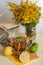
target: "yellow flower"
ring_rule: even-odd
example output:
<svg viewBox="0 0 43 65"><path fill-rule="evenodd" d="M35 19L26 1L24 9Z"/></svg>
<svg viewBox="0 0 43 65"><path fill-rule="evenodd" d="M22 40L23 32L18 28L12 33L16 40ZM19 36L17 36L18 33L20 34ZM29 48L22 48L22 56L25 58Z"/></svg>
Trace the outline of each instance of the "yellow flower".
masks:
<svg viewBox="0 0 43 65"><path fill-rule="evenodd" d="M25 1L27 2L21 2L21 4L19 5L16 4L11 2L8 2L8 4L10 7L10 8L14 14L15 17L17 21L21 21L19 22L23 23L27 24L25 23L30 23L34 21L35 22L37 23L37 21L40 17L41 16L40 13L41 15L40 9L41 8L37 6L36 3L28 2L28 0Z"/></svg>

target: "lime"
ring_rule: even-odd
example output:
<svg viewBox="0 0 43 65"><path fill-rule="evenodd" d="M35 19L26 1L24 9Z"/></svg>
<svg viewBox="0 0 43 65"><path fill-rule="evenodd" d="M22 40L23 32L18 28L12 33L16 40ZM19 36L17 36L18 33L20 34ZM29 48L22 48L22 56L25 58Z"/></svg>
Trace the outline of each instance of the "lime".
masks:
<svg viewBox="0 0 43 65"><path fill-rule="evenodd" d="M34 42L31 47L30 50L32 53L33 53L37 52L38 48L38 43L36 43Z"/></svg>
<svg viewBox="0 0 43 65"><path fill-rule="evenodd" d="M30 51L31 52L33 53L37 52L38 48L34 47L36 46L31 46Z"/></svg>
<svg viewBox="0 0 43 65"><path fill-rule="evenodd" d="M38 48L38 43L33 43L32 47L33 46L36 46L34 47Z"/></svg>

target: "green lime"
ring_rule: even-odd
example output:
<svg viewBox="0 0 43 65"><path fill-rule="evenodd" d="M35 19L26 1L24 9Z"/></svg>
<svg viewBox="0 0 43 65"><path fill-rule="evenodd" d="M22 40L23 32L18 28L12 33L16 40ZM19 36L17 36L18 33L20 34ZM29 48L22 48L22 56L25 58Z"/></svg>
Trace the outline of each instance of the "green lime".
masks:
<svg viewBox="0 0 43 65"><path fill-rule="evenodd" d="M31 46L30 51L31 52L33 53L37 52L38 48L34 47L36 46Z"/></svg>
<svg viewBox="0 0 43 65"><path fill-rule="evenodd" d="M36 46L34 47L38 48L38 43L33 43L32 47L33 46Z"/></svg>

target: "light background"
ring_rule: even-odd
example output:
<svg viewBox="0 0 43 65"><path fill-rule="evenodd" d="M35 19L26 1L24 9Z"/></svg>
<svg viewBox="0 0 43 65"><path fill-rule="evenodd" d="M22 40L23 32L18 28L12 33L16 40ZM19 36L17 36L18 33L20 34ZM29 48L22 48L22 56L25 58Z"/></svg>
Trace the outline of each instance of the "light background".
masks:
<svg viewBox="0 0 43 65"><path fill-rule="evenodd" d="M43 65L43 35L41 35L39 34L43 34L43 19L42 17L39 21L39 24L37 26L37 34L38 34L40 35L37 35L36 40L37 41L39 45L39 49L38 53L40 57L40 60L36 61L31 64L28 65ZM12 22L11 15L11 14L7 9L6 5L6 1L12 1L18 4L20 3L20 0L0 0L0 14L3 13L2 17L1 15L0 18L0 24L1 24L5 22ZM0 65L16 65L14 63L10 61L7 57L0 55ZM43 0L38 0L38 1L38 5L41 6L42 10L41 11L43 15ZM1 46L0 44L0 51L2 47ZM37 1L37 0L30 0L33 1ZM5 11L3 14L4 9Z"/></svg>
<svg viewBox="0 0 43 65"><path fill-rule="evenodd" d="M20 1L22 0L0 0L0 14L2 13L3 15L2 16L0 15L0 24L4 23L5 22L12 22L11 16L12 16L11 12L7 9L6 4L6 2L10 1L14 2L18 4L20 4ZM43 34L43 18L40 18L39 23L37 26L37 34ZM43 13L43 0L30 0L34 2L37 1L39 1L37 3L40 7L41 5L42 10L41 8L42 15ZM3 12L4 12L5 13L3 13Z"/></svg>

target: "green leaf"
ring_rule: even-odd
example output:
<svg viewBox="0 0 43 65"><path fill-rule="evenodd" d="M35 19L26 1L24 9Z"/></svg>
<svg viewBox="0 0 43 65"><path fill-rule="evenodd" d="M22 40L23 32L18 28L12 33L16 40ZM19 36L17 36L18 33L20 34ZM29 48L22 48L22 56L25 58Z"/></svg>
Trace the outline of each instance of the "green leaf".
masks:
<svg viewBox="0 0 43 65"><path fill-rule="evenodd" d="M17 39L19 42L23 41L23 37L17 37Z"/></svg>

